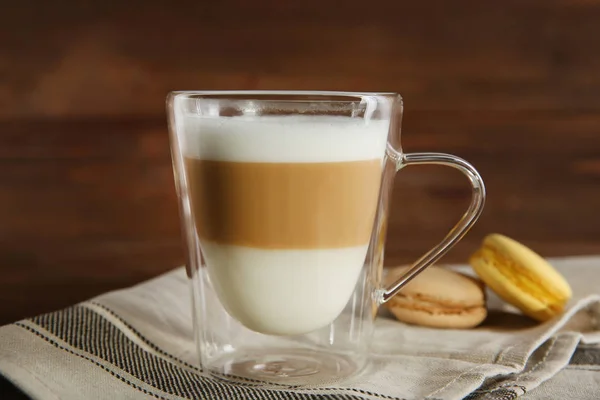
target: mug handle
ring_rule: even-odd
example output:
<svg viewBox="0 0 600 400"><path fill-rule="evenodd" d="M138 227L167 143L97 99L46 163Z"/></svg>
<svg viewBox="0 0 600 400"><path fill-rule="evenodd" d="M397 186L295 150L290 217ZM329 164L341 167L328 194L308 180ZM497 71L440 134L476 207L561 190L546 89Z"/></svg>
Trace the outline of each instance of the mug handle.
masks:
<svg viewBox="0 0 600 400"><path fill-rule="evenodd" d="M406 273L381 292L381 303L384 303L400 291L399 290L425 269L436 262L450 250L457 242L461 240L478 219L483 210L486 195L484 183L481 177L474 167L463 159L453 155L440 153L420 153L402 154L388 145L388 156L396 162L396 173L405 166L431 164L447 166L457 169L467 176L472 186L472 198L468 209L458 222L448 233L442 241L416 261Z"/></svg>

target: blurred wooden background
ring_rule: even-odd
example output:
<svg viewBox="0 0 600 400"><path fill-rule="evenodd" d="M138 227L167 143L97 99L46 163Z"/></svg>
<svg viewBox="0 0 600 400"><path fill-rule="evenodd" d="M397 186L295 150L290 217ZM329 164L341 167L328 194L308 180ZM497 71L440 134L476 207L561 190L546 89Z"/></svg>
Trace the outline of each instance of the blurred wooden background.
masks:
<svg viewBox="0 0 600 400"><path fill-rule="evenodd" d="M588 0L490 1L301 1L98 2L74 1L0 1L0 323L62 307L108 290L127 286L174 268L183 262L177 209L167 137L164 103L167 91L185 89L299 89L397 91L404 96L406 108L403 133L405 151L448 151L466 158L478 168L486 181L489 196L484 216L463 242L444 259L448 262L463 262L487 232L502 232L523 241L546 256L600 253L600 52L600 2ZM388 241L386 265L411 261L443 237L467 205L470 194L466 181L458 172L436 167L417 167L404 169L397 178Z"/></svg>

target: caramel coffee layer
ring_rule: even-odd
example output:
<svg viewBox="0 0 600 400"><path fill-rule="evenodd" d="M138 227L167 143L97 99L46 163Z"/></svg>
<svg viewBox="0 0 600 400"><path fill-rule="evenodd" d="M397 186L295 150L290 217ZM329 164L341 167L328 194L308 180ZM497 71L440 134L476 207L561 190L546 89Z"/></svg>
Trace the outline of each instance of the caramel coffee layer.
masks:
<svg viewBox="0 0 600 400"><path fill-rule="evenodd" d="M380 185L381 163L379 159L345 162L305 163L255 163L203 160L187 157L185 162L193 215L199 237L217 243L269 249L300 249L337 248L364 245L369 241L376 211Z"/></svg>

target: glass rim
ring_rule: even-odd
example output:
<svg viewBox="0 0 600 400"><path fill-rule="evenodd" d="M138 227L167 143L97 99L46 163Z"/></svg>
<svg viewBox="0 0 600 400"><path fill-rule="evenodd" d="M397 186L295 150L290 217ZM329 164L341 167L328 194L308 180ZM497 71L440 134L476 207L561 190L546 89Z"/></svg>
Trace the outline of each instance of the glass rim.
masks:
<svg viewBox="0 0 600 400"><path fill-rule="evenodd" d="M238 100L243 101L253 100L260 101L290 102L307 101L319 101L314 99L316 97L322 97L326 99L322 101L341 102L346 102L350 103L370 98L393 98L402 102L402 96L396 92L339 91L299 90L178 90L169 92L167 98L171 99L179 96L189 97L198 96L201 100L204 96L207 99L218 100L218 99L234 101ZM273 96L273 98L259 98L263 96Z"/></svg>

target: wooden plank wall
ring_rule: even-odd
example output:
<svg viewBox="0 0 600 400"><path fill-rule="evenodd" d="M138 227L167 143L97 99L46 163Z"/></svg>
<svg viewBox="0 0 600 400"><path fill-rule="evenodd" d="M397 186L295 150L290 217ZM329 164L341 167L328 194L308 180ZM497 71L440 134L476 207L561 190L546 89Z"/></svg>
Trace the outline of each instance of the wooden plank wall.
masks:
<svg viewBox="0 0 600 400"><path fill-rule="evenodd" d="M477 226L444 261L463 262L487 232L498 231L516 237L548 256L600 253L600 51L600 2L590 0L488 1L304 1L300 2L266 1L68 1L0 1L0 281L1 323L61 307L111 289L127 286L168 270L183 263L163 104L168 91L184 89L296 89L400 91L406 103L403 136L405 151L448 151L470 160L481 172L487 184L489 197L484 215ZM465 209L471 192L458 172L433 166L404 169L397 178L388 238L387 266L410 261L441 238Z"/></svg>

